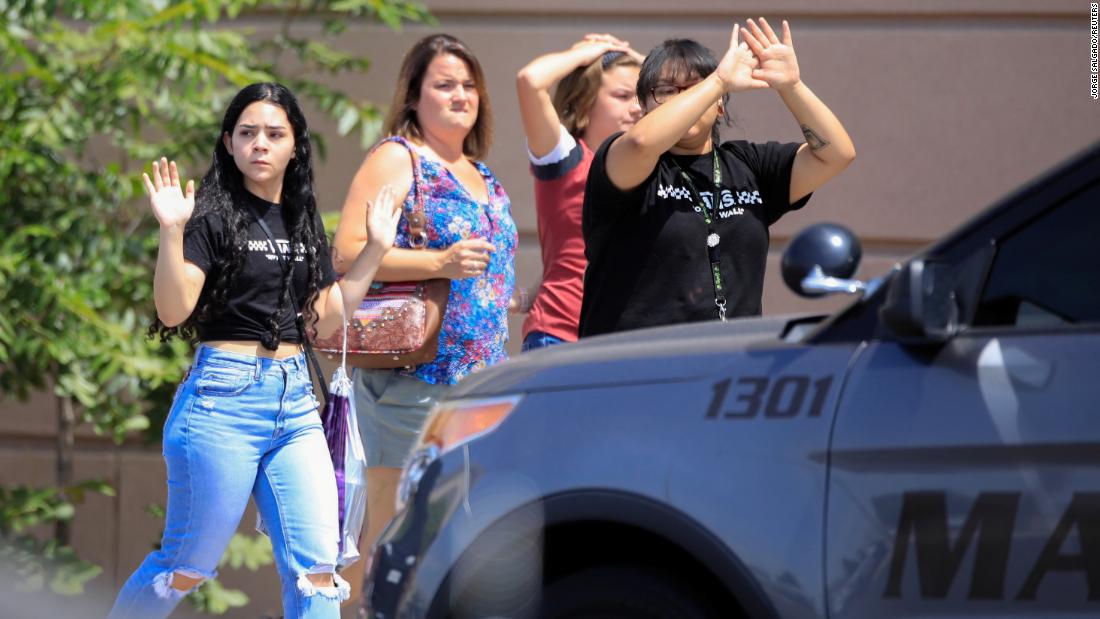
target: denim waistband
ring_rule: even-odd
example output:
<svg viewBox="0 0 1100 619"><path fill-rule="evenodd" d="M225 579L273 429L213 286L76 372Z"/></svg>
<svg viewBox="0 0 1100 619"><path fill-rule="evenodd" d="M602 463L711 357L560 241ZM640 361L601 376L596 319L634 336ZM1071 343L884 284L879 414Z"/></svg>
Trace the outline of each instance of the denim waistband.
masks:
<svg viewBox="0 0 1100 619"><path fill-rule="evenodd" d="M198 365L213 360L226 364L238 365L244 368L252 368L258 373L277 367L285 368L308 374L308 367L304 352L282 359L276 359L243 353L226 351L211 347L201 343L197 348L194 359L194 364Z"/></svg>

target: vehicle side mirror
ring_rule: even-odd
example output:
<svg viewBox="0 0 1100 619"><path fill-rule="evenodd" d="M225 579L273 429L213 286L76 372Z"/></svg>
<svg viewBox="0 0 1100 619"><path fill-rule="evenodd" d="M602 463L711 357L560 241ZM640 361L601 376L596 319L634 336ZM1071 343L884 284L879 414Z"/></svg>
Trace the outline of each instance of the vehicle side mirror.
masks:
<svg viewBox="0 0 1100 619"><path fill-rule="evenodd" d="M885 300L879 311L881 320L894 335L902 339L930 339L936 341L946 341L958 332L958 306L956 298L954 275L946 265L932 261L914 259L898 267L890 281Z"/></svg>
<svg viewBox="0 0 1100 619"><path fill-rule="evenodd" d="M857 270L861 257L861 246L859 240L853 232L844 226L833 223L819 223L806 228L793 239L784 252L781 264L782 276L789 289L803 297L818 297L835 292L854 293L864 290L866 286L863 282L849 279Z"/></svg>

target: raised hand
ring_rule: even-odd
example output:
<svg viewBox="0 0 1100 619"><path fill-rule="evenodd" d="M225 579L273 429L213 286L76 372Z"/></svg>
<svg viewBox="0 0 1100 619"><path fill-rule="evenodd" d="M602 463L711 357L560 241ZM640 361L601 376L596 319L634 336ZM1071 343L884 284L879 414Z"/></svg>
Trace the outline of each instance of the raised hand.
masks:
<svg viewBox="0 0 1100 619"><path fill-rule="evenodd" d="M629 46L629 42L617 38L609 33L586 33L581 41L574 45L574 47L585 42L609 42L624 47Z"/></svg>
<svg viewBox="0 0 1100 619"><path fill-rule="evenodd" d="M146 192L150 197L150 201L154 214L162 228L183 226L190 218L194 209L194 182L189 179L185 189L181 189L178 171L175 162L162 157L158 165L157 161L152 161L152 181L147 173L142 173Z"/></svg>
<svg viewBox="0 0 1100 619"><path fill-rule="evenodd" d="M373 202L368 201L366 224L368 240L368 245L387 250L392 247L396 236L397 224L400 218L400 204L395 201L394 191L392 185L384 184Z"/></svg>
<svg viewBox="0 0 1100 619"><path fill-rule="evenodd" d="M615 51L630 54L638 54L629 47L629 43L620 40L609 34L587 34L584 38L573 45L570 50L573 54L577 54L578 66L586 66L600 59L604 54Z"/></svg>
<svg viewBox="0 0 1100 619"><path fill-rule="evenodd" d="M729 48L718 64L716 73L721 80L726 93L755 89L769 88L769 84L755 77L754 70L757 66L757 61L745 42L738 43L739 25L735 24L732 31Z"/></svg>
<svg viewBox="0 0 1100 619"><path fill-rule="evenodd" d="M782 90L800 82L800 73L787 20L782 21L783 37L781 41L765 19L761 17L758 24L752 19L747 20L748 28L741 31L746 43L759 62L759 66L752 71L753 78L764 81L773 89Z"/></svg>
<svg viewBox="0 0 1100 619"><path fill-rule="evenodd" d="M606 42L615 46L607 51L620 51L627 54L640 64L644 62L645 56L631 47L628 41L622 40L608 33L601 34L589 33L582 40L573 46L575 48L587 42Z"/></svg>

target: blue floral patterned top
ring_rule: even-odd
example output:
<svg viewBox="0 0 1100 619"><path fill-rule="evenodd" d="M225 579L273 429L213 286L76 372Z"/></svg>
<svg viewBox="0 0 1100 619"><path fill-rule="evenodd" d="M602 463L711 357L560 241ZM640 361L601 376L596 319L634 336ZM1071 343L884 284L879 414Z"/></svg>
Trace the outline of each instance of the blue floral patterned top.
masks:
<svg viewBox="0 0 1100 619"><path fill-rule="evenodd" d="M428 249L444 249L461 240L472 238L486 239L495 246L486 270L478 277L451 280L451 290L441 329L438 355L433 362L394 371L434 384L454 384L470 373L503 360L507 357L504 348L508 338L508 307L514 288L514 260L518 231L510 212L510 199L488 167L481 162L474 162L488 187L489 203L479 203L439 161L422 153L419 148L401 137L391 137L379 143L398 142L415 153L414 185L404 203L395 241L395 247L411 248L407 214L412 212L417 186L424 194L424 206Z"/></svg>

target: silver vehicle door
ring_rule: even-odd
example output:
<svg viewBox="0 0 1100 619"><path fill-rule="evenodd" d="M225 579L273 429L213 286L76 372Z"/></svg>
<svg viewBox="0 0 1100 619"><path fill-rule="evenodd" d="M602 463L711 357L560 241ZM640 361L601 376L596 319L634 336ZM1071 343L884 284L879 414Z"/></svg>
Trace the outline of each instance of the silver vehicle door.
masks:
<svg viewBox="0 0 1100 619"><path fill-rule="evenodd" d="M1100 617L1100 365L1100 185L1094 180L1066 199L1042 209L1019 227L973 243L979 272L960 275L960 300L971 285L974 303L960 311L961 331L944 342L897 342L887 337L871 341L852 367L837 413L830 450L825 576L831 618L860 617Z"/></svg>

